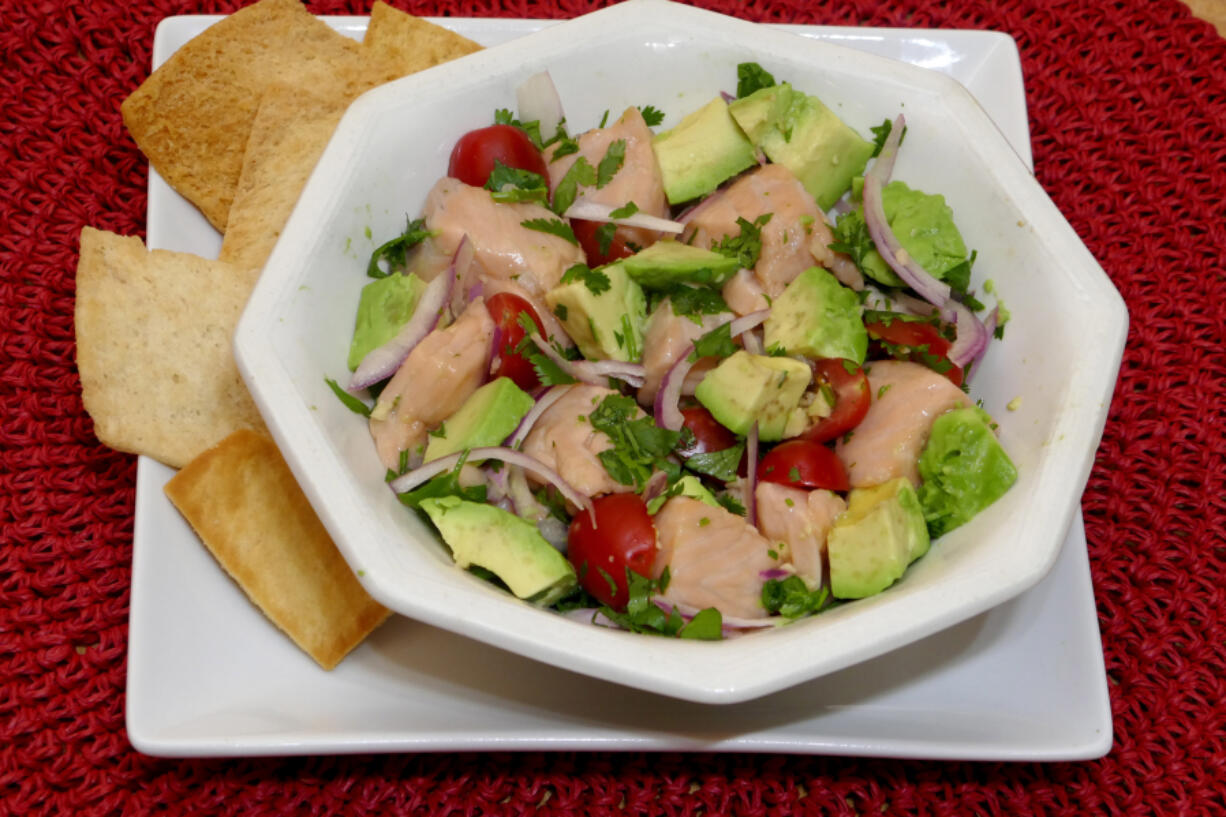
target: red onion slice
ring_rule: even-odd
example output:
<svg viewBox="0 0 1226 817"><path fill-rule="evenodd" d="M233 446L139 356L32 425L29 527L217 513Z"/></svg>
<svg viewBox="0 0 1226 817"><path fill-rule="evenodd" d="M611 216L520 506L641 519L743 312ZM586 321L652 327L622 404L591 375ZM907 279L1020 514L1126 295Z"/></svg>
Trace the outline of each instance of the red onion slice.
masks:
<svg viewBox="0 0 1226 817"><path fill-rule="evenodd" d="M770 309L765 309L750 313L741 317L731 320L730 333L731 337L735 338L763 323L771 314Z"/></svg>
<svg viewBox="0 0 1226 817"><path fill-rule="evenodd" d="M610 377L621 380L636 388L641 387L645 381L646 373L642 364L611 360L591 361L582 360L578 361L570 360L562 356L547 342L534 332L528 337L538 348L565 373L579 381L592 385L606 385L606 380Z"/></svg>
<svg viewBox="0 0 1226 817"><path fill-rule="evenodd" d="M964 367L964 381L968 383L974 373L978 371L980 363L996 330L999 319L999 305L996 305L989 313L983 322L983 327L986 337L982 347L972 360L968 366Z"/></svg>
<svg viewBox="0 0 1226 817"><path fill-rule="evenodd" d="M899 242L889 225L884 212L882 200L882 190L890 177L905 124L905 118L900 114L894 122L889 135L873 166L865 175L862 197L865 221L876 249L893 271L925 300L937 306L943 306L950 297L950 287L934 277L909 255Z"/></svg>
<svg viewBox="0 0 1226 817"><path fill-rule="evenodd" d="M616 208L604 204L582 200L578 200L570 206L564 215L568 218L597 222L604 222L674 234L681 234L685 225L680 222L667 219L640 212L624 217L613 217L612 213Z"/></svg>
<svg viewBox="0 0 1226 817"><path fill-rule="evenodd" d="M981 355L986 348L990 335L983 323L968 307L952 298L942 311L943 316L955 323L956 337L947 354L951 362L960 367L964 367Z"/></svg>
<svg viewBox="0 0 1226 817"><path fill-rule="evenodd" d="M548 71L544 71L526 78L516 89L517 106L520 120L524 122L539 121L541 137L546 140L552 137L565 117L560 97Z"/></svg>
<svg viewBox="0 0 1226 817"><path fill-rule="evenodd" d="M466 456L471 461L494 459L519 467L532 473L556 487L565 499L580 509L591 513L595 525L594 510L590 499L565 481L557 472L535 458L521 452L506 447L478 447L436 459L391 481L388 486L397 494L405 493L423 484L434 477L451 470Z"/></svg>
<svg viewBox="0 0 1226 817"><path fill-rule="evenodd" d="M551 387L538 398L533 407L522 419L517 427L504 443L505 447L518 450L537 421L552 405L566 393L569 387L565 385Z"/></svg>
<svg viewBox="0 0 1226 817"><path fill-rule="evenodd" d="M449 301L449 310L453 319L461 314L468 302L481 294L482 284L476 274L478 270L473 263L475 256L475 246L465 233L461 238L447 272L453 279Z"/></svg>
<svg viewBox="0 0 1226 817"><path fill-rule="evenodd" d="M456 265L452 263L447 272L438 276L427 285L410 319L392 339L368 353L362 360L352 376L347 388L348 392L357 392L392 376L418 343L436 327L442 311L449 302L454 285Z"/></svg>

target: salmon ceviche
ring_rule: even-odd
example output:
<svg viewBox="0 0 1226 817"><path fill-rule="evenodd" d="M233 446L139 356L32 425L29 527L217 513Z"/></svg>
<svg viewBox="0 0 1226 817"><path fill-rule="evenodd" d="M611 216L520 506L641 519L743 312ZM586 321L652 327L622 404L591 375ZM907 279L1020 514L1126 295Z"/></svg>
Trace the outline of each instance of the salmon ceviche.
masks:
<svg viewBox="0 0 1226 817"><path fill-rule="evenodd" d="M785 623L885 591L945 533L967 522L1006 492L1018 474L970 386L989 344L1001 338L1009 315L988 281L977 294L970 284L976 253L968 247L940 190L918 190L892 175L896 157L906 149L906 122L899 114L861 134L825 103L753 62L728 67L728 89L696 109L666 113L648 105L607 112L594 127L573 134L549 73L532 76L517 89L516 104L454 142L448 168L398 235L385 236L368 263L349 351L348 383L328 382L349 407L364 415L391 491L435 528L457 565L525 601L595 625L683 638L719 639Z"/></svg>

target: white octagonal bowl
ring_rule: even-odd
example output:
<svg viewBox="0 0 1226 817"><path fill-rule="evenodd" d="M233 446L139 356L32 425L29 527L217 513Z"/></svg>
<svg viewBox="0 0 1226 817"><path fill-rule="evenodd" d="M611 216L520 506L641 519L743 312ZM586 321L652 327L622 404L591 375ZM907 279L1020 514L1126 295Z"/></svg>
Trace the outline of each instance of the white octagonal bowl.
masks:
<svg viewBox="0 0 1226 817"><path fill-rule="evenodd" d="M353 103L327 148L265 269L240 322L235 344L240 369L286 459L345 557L373 596L400 613L550 664L661 694L708 703L740 702L846 667L953 625L1026 590L1049 571L1078 505L1107 413L1127 329L1127 311L1107 277L994 125L961 84L933 72L660 0L632 0L373 90ZM992 278L1013 316L1003 342L992 343L971 392L999 422L1002 441L1018 467L1020 478L1005 497L964 526L941 538L898 584L880 594L774 630L720 642L694 642L637 635L589 626L531 607L453 565L443 544L388 490L364 420L341 405L324 381L329 377L345 382L347 349L368 254L420 212L427 190L445 171L451 145L465 131L488 124L497 108L515 108L515 87L529 75L549 69L560 92L572 131L578 132L631 105L653 105L668 114L663 129L735 83L735 65L756 60L777 77L821 98L859 132L904 112L909 129L893 176L925 191L945 194L969 246L978 250L974 286Z"/></svg>

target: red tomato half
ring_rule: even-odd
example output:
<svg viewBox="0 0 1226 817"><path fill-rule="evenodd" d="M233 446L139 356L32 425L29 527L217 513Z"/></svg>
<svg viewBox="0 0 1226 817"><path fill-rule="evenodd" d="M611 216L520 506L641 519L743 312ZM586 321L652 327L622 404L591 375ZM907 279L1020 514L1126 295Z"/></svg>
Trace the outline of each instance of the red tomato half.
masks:
<svg viewBox="0 0 1226 817"><path fill-rule="evenodd" d="M607 252L601 252L600 242L596 231L602 227L603 223L576 219L571 219L571 225L574 233L586 255L587 265L592 268L605 265L619 259L628 257L634 254L621 237L615 232L609 245Z"/></svg>
<svg viewBox="0 0 1226 817"><path fill-rule="evenodd" d="M812 442L823 443L835 439L849 431L862 421L871 404L871 395L868 380L862 369L851 362L840 358L817 359L812 364L816 381L829 386L835 397L835 404L830 415L820 420L800 436Z"/></svg>
<svg viewBox="0 0 1226 817"><path fill-rule="evenodd" d="M517 127L498 124L468 132L458 140L450 156L448 175L472 186L483 187L494 169L496 160L505 165L540 174L548 183L548 174L545 162L540 152L525 133Z"/></svg>
<svg viewBox="0 0 1226 817"><path fill-rule="evenodd" d="M887 351L894 357L901 355L913 361L926 365L943 374L956 385L961 386L964 375L963 369L955 365L947 358L951 342L942 336L938 328L930 322L909 320L899 318L886 321L867 322L865 326L870 338L890 344L893 348ZM926 346L926 352L921 348Z"/></svg>
<svg viewBox="0 0 1226 817"><path fill-rule="evenodd" d="M526 334L519 321L519 314L526 312L535 324L541 336L545 337L544 327L534 308L526 299L508 292L492 295L486 302L486 306L496 327L496 333L500 334L499 347L494 352L494 359L491 365L491 377L506 376L527 392L540 387L540 381L531 363L521 355L514 351Z"/></svg>
<svg viewBox="0 0 1226 817"><path fill-rule="evenodd" d="M592 527L591 514L581 511L575 516L569 528L567 555L579 575L581 586L603 603L619 610L624 609L629 597L626 569L648 577L657 551L655 530L643 499L635 493L615 493L593 499L597 527Z"/></svg>
<svg viewBox="0 0 1226 817"><path fill-rule="evenodd" d="M782 443L769 451L758 464L756 479L792 487L812 490L822 488L834 491L846 491L850 488L846 468L834 452L823 444L803 439L794 439Z"/></svg>
<svg viewBox="0 0 1226 817"><path fill-rule="evenodd" d="M735 434L718 422L705 407L696 406L680 410L684 419L684 425L694 436L694 445L679 453L685 457L724 450L735 445L737 441Z"/></svg>

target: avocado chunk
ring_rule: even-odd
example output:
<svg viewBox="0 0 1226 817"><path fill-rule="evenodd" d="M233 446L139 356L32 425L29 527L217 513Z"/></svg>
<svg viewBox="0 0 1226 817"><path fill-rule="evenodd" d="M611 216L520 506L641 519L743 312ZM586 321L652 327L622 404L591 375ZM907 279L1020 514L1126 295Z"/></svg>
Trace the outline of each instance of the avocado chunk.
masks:
<svg viewBox="0 0 1226 817"><path fill-rule="evenodd" d="M764 341L768 349L781 349L788 354L796 354L814 358L844 358L862 365L867 353L868 337L862 318L862 305L855 292L844 286L830 273L819 267L811 267L794 279L773 302L771 312L764 324Z"/></svg>
<svg viewBox="0 0 1226 817"><path fill-rule="evenodd" d="M353 335L347 361L348 367L351 371L355 370L367 354L392 339L411 318L426 284L415 273L389 275L366 284L361 291Z"/></svg>
<svg viewBox="0 0 1226 817"><path fill-rule="evenodd" d="M828 210L850 189L853 178L862 175L875 146L861 137L816 97L796 91L783 82L776 86L765 88L731 104L729 108L732 116L771 160L788 168L815 199L820 209Z"/></svg>
<svg viewBox="0 0 1226 817"><path fill-rule="evenodd" d="M632 278L646 289L663 289L678 283L689 283L714 287L720 287L736 273L739 267L738 260L719 253L671 240L661 240L618 262Z"/></svg>
<svg viewBox="0 0 1226 817"><path fill-rule="evenodd" d="M689 201L712 191L729 178L757 163L754 147L728 113L728 104L719 96L685 117L676 127L655 136L652 143L668 201L673 204Z"/></svg>
<svg viewBox="0 0 1226 817"><path fill-rule="evenodd" d="M807 364L791 358L749 354L742 349L722 361L703 378L695 392L696 399L710 411L718 422L738 434L745 435L756 421L760 441L778 441L788 434L798 434L804 427L804 411L800 406L801 399L811 380L811 370Z"/></svg>
<svg viewBox="0 0 1226 817"><path fill-rule="evenodd" d="M941 415L934 421L928 441L919 459L918 468L922 481L919 496L930 534L937 537L965 523L1008 491L1017 478L1016 468L992 431L990 417L978 407L966 407L953 410Z"/></svg>
<svg viewBox="0 0 1226 817"><path fill-rule="evenodd" d="M608 359L635 363L641 360L644 328L646 321L646 300L642 289L620 264L611 264L596 270L585 271L583 275L573 275L569 270L558 286L546 293L545 302L563 324L568 334L585 357L592 360Z"/></svg>
<svg viewBox="0 0 1226 817"><path fill-rule="evenodd" d="M908 565L928 551L930 539L917 493L908 478L901 477L878 486L851 490L847 510L836 519L826 541L830 570L831 592L836 598L853 599L874 595L892 584L903 575Z"/></svg>
<svg viewBox="0 0 1226 817"><path fill-rule="evenodd" d="M569 561L543 537L534 524L496 506L463 500L453 495L422 500L420 507L430 518L451 550L456 564L462 568L477 566L494 573L515 596L546 607L566 596L577 586L576 572Z"/></svg>
<svg viewBox="0 0 1226 817"><path fill-rule="evenodd" d="M883 210L893 233L907 253L928 272L938 279L945 280L948 274L967 262L968 250L954 221L952 211L941 194L928 194L911 188L901 181L892 181L884 187L882 193ZM870 249L860 258L859 265L864 274L884 285L900 287L905 285L875 249ZM862 208L838 217L838 232L843 235L856 230L866 230ZM965 289L967 282L961 282L960 289Z"/></svg>
<svg viewBox="0 0 1226 817"><path fill-rule="evenodd" d="M535 400L507 377L499 377L477 389L454 414L430 434L423 461L428 462L465 449L499 445L514 432L519 423L535 404Z"/></svg>
<svg viewBox="0 0 1226 817"><path fill-rule="evenodd" d="M657 513L666 501L676 496L683 496L693 498L713 507L723 508L711 492L696 475L686 474L678 479L667 491L647 502L648 513L653 514Z"/></svg>

